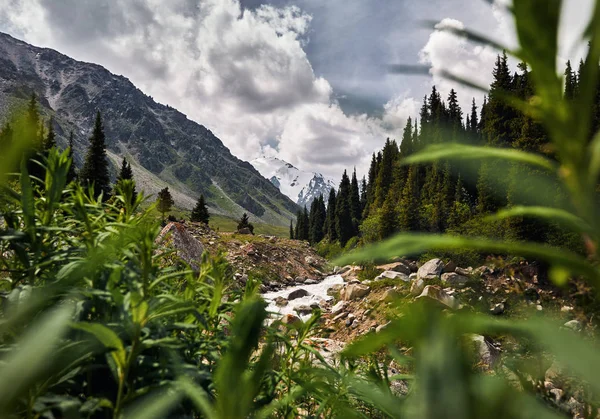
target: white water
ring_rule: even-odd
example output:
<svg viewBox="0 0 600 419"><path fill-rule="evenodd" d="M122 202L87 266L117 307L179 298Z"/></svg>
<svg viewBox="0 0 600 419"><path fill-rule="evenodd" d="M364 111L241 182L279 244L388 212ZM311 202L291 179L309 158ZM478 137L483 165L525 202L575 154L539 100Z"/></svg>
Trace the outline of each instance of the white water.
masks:
<svg viewBox="0 0 600 419"><path fill-rule="evenodd" d="M324 301L329 301L334 299L326 293L333 286L339 284L344 284L343 278L339 275L334 275L326 278L320 283L312 285L300 285L287 288L279 291L262 294L262 296L268 304L267 311L277 313L283 316L287 314L299 315L293 309L299 306L304 305L310 306L314 302L320 303ZM278 307L274 300L278 297L282 297L286 299L290 293L299 289L305 289L309 294L308 296L289 301L287 305L283 307ZM310 318L310 314L306 316L298 316L304 320Z"/></svg>

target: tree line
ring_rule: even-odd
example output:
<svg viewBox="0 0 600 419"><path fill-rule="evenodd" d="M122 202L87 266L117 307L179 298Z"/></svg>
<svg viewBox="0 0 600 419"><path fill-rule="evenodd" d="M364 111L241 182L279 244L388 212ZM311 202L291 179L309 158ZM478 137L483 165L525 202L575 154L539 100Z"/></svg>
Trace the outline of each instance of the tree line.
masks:
<svg viewBox="0 0 600 419"><path fill-rule="evenodd" d="M133 190L131 196L133 201L137 200L133 171L130 164L124 156L114 185L111 186L109 161L106 151L106 139L101 112L97 111L93 130L88 142L88 146L81 169L77 170L73 160L74 146L74 132L70 132L68 142L69 156L72 162L67 176L67 183L77 182L91 191L90 196L107 202L126 181L131 182ZM25 133L18 133L20 137L25 137L29 143L25 150L23 155L29 174L34 177L43 180L45 176L45 168L41 163L48 155L51 149L57 147L55 125L52 118L45 122L39 112L37 99L34 93L28 103L25 113L25 126L31 132ZM156 208L162 215L163 224L167 214L173 209L174 201L169 188L165 187L157 195ZM200 222L208 224L210 216L204 196L200 195L190 215L190 220L194 222ZM8 149L17 136L13 125L8 121L0 131L0 146L4 149Z"/></svg>
<svg viewBox="0 0 600 419"><path fill-rule="evenodd" d="M501 208L542 203L547 206L566 207L565 194L556 183L541 172L520 164L504 164L494 160L474 161L450 161L431 164L406 164L405 160L418 151L448 142L519 149L553 158L548 135L539 123L510 104L510 98L525 101L532 100L534 92L530 70L523 62L512 72L506 55L498 55L493 72L493 81L480 109L474 98L470 109L466 113L460 107L457 93L453 88L445 100L435 86L424 99L417 119L408 118L400 143L387 139L382 150L373 154L368 174L359 187L355 171L351 181L345 171L337 191L331 190L326 206L323 197L316 199L311 206L298 213L295 227L290 224L290 236L316 244L322 241L337 242L343 247L355 237L367 243L384 239L398 232L454 232L471 235L483 235L512 240L529 240L551 243L568 241L572 248L581 249L580 239L564 232L559 225L545 225L533 219L515 218L505 221L490 220L485 217ZM567 99L576 99L584 66L582 61L576 73L569 61L566 66L564 94ZM590 136L600 128L600 87L596 93Z"/></svg>

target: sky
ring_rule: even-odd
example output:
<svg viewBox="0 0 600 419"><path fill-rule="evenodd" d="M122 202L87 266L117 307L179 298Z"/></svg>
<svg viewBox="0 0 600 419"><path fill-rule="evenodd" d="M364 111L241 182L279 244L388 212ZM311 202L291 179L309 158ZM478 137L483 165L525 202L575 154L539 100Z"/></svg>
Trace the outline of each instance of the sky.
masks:
<svg viewBox="0 0 600 419"><path fill-rule="evenodd" d="M159 102L176 108L213 131L235 155L247 161L262 155L276 156L304 170L316 171L337 179L344 170L356 167L360 175L365 174L373 152L381 149L386 138L400 139L408 117L416 118L423 98L435 84L444 96L455 87L464 111L474 98L481 105L483 94L440 78L439 71L443 69L483 85L489 85L497 51L459 39L441 30L444 26L465 27L486 35L511 48L517 45L511 19L501 3L492 5L483 0L152 0L1 0L0 5L0 30L34 45L52 48L79 60L100 64L112 72L128 77L136 86ZM591 10L592 0L565 0L559 63L579 59L583 52L578 41ZM388 67L395 64L422 65L430 69L427 75L392 74Z"/></svg>

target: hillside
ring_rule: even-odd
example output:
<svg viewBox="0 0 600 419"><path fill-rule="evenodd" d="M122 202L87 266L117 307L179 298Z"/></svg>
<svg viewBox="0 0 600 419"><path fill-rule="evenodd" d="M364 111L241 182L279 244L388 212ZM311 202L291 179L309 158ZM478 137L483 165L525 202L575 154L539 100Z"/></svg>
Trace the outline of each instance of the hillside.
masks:
<svg viewBox="0 0 600 419"><path fill-rule="evenodd" d="M103 113L109 157L117 164L124 155L131 160L136 180L140 188L152 196L167 184L173 191L176 204L181 208L191 208L200 192L206 196L213 213L237 217L247 211L267 223L287 226L297 209L296 205L248 163L235 157L212 132L171 107L159 104L134 86L127 78L113 74L101 66L77 61L50 49L37 48L0 32L0 122L4 122L15 107L23 104L33 93L37 95L43 108L42 113L46 118L53 116L60 146L64 146L69 130L75 133L76 160L80 165L97 109Z"/></svg>

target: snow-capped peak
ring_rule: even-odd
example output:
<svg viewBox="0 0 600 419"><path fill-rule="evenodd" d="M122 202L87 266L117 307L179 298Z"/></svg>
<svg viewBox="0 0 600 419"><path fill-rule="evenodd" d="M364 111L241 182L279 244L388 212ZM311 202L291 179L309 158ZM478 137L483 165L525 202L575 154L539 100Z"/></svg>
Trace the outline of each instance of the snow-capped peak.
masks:
<svg viewBox="0 0 600 419"><path fill-rule="evenodd" d="M302 207L305 206L309 208L313 200L322 194L326 199L331 189L336 187L333 179L326 178L320 173L302 171L289 163L275 157L262 156L250 162L256 169L260 173L272 183L280 189L280 191Z"/></svg>

